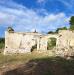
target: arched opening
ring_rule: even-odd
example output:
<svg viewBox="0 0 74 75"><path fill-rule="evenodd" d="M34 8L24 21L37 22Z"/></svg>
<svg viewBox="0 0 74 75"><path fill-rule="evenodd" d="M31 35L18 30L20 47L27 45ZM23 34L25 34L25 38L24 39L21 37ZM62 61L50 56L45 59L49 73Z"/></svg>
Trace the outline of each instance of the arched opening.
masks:
<svg viewBox="0 0 74 75"><path fill-rule="evenodd" d="M49 50L53 49L56 45L56 38L52 37L51 37L49 38L48 39L47 46L47 50Z"/></svg>

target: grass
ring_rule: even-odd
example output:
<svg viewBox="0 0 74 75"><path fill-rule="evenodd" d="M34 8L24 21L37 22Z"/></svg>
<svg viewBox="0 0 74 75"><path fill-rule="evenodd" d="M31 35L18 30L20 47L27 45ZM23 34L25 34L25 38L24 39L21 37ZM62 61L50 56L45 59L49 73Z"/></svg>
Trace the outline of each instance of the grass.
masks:
<svg viewBox="0 0 74 75"><path fill-rule="evenodd" d="M3 49L5 45L5 38L0 38L0 49Z"/></svg>
<svg viewBox="0 0 74 75"><path fill-rule="evenodd" d="M12 55L6 55L4 56L1 52L0 55L0 67L3 67L1 66L8 64L6 65L12 64L10 65L15 64L13 65L17 64L21 64L20 63L24 64L22 67L27 63L31 63L34 62L38 63L34 70L34 72L37 72L34 74L32 75L36 75L35 74L38 75L74 75L74 58L70 60L64 59L66 58L56 57L50 57L50 56L39 53L33 53L29 54L31 53L26 54L22 54ZM21 68L17 69L19 68L16 69L18 70ZM21 73L23 71L22 69Z"/></svg>
<svg viewBox="0 0 74 75"><path fill-rule="evenodd" d="M20 63L25 63L31 60L36 59L45 58L49 56L42 54L44 55L37 53L32 53L20 54L7 55L4 56L3 53L0 53L0 66L4 65L5 64L12 64L12 63L16 64L18 61L18 63L22 62Z"/></svg>
<svg viewBox="0 0 74 75"><path fill-rule="evenodd" d="M4 48L5 44L4 43L0 43L0 49Z"/></svg>
<svg viewBox="0 0 74 75"><path fill-rule="evenodd" d="M16 55L15 60L12 58L11 57L11 61L9 58L8 63L10 60L10 62L14 61L17 61L18 63L19 60L23 62L26 62L27 60L27 64L25 64L21 67L23 68L18 68L10 71L9 70L10 74L5 74L8 75L12 75L11 73L13 72L13 75L16 75L16 74L19 75L20 75L19 73L21 73L21 75L25 75L27 75L24 73L26 69L24 71L24 65L28 66L29 67L31 67L33 65L30 66L29 65L35 62L36 64L37 62L37 64L33 70L31 71L32 74L27 74L29 75L74 75L74 60L67 60L63 58L59 57L41 57L37 56L39 57L35 57L32 55L28 55L28 58L26 54L25 56L26 57L20 56L22 57L17 56ZM19 58L16 60L16 57ZM16 73L14 74L14 72L18 72ZM19 59L21 58L22 58L24 59ZM20 72L18 71L21 70ZM29 69L31 68L27 68ZM25 74L22 74L23 73ZM32 72L33 71L33 73Z"/></svg>

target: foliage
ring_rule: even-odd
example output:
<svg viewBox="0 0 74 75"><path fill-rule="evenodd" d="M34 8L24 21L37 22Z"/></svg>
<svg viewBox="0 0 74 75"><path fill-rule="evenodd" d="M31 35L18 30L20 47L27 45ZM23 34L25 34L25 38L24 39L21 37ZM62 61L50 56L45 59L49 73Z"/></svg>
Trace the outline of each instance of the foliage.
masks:
<svg viewBox="0 0 74 75"><path fill-rule="evenodd" d="M4 48L5 44L4 43L0 43L0 49Z"/></svg>
<svg viewBox="0 0 74 75"><path fill-rule="evenodd" d="M51 49L56 46L56 38L49 38L48 40L48 44L47 48L48 50Z"/></svg>
<svg viewBox="0 0 74 75"><path fill-rule="evenodd" d="M56 33L60 32L58 31L61 30L67 30L67 28L65 27L61 27L63 28L57 28Z"/></svg>
<svg viewBox="0 0 74 75"><path fill-rule="evenodd" d="M70 19L70 25L74 25L74 17L73 15Z"/></svg>
<svg viewBox="0 0 74 75"><path fill-rule="evenodd" d="M5 42L5 38L0 38L0 43L3 42L4 43Z"/></svg>
<svg viewBox="0 0 74 75"><path fill-rule="evenodd" d="M4 38L0 38L0 49L4 48L5 44L5 39Z"/></svg>
<svg viewBox="0 0 74 75"><path fill-rule="evenodd" d="M70 28L70 30L74 30L74 25L71 25Z"/></svg>
<svg viewBox="0 0 74 75"><path fill-rule="evenodd" d="M54 32L52 31L50 31L46 34L54 34L59 32L59 30L67 30L67 27L64 27L60 28L56 28L58 29Z"/></svg>
<svg viewBox="0 0 74 75"><path fill-rule="evenodd" d="M55 32L50 31L46 34L54 34Z"/></svg>
<svg viewBox="0 0 74 75"><path fill-rule="evenodd" d="M74 17L73 15L70 19L70 30L74 30Z"/></svg>

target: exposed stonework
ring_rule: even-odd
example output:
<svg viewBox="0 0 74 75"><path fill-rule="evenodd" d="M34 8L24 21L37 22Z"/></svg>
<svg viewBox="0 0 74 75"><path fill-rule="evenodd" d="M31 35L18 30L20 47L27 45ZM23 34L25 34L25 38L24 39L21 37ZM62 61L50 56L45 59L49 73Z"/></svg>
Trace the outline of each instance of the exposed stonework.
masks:
<svg viewBox="0 0 74 75"><path fill-rule="evenodd" d="M67 30L60 30L58 34L52 34L44 35L34 32L36 33L32 32L27 32L23 33L17 32L10 32L6 31L5 34L5 47L4 54L19 53L24 53L31 52L32 51L32 47L36 45L36 50L39 51L37 50L42 51L47 51L47 46L48 38L54 37L55 39L56 37L56 45L55 50L54 50L56 55L64 55L68 54L68 51L70 55L72 53L73 55L74 49L73 51L74 47L74 32Z"/></svg>
<svg viewBox="0 0 74 75"><path fill-rule="evenodd" d="M22 33L12 32L14 33L10 32L12 33L6 31L5 34L5 47L4 54L9 53L22 53L31 52L32 45L33 47L36 43L37 44L37 48L38 50L38 45L39 39L41 35L42 34L34 33Z"/></svg>
<svg viewBox="0 0 74 75"><path fill-rule="evenodd" d="M57 48L56 50L56 54L58 54L62 56L67 56L65 55L69 56L73 56L74 54L74 32L69 30L61 30L63 31L59 31L59 33L58 37L59 35Z"/></svg>

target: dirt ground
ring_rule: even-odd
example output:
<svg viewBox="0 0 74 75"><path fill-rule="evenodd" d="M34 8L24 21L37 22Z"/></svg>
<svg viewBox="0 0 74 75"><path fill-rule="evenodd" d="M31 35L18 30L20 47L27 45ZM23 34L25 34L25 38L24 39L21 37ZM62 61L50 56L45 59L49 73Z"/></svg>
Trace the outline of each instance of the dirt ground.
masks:
<svg viewBox="0 0 74 75"><path fill-rule="evenodd" d="M0 75L74 75L74 59L67 60L63 58L57 57L55 58L47 58L37 59L31 60L25 64L23 64L17 65L19 64L13 65L8 65L7 69L5 70L6 69L2 69L6 71L1 72L3 73L1 74Z"/></svg>

